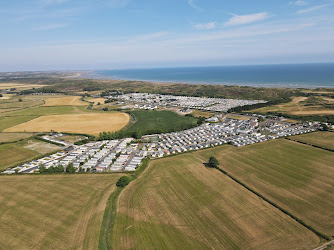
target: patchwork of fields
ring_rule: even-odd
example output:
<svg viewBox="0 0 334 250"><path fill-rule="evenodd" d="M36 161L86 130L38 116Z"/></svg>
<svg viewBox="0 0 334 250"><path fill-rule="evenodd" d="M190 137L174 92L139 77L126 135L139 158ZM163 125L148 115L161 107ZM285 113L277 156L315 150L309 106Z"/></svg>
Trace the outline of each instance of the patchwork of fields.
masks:
<svg viewBox="0 0 334 250"><path fill-rule="evenodd" d="M216 248L237 249L241 248L254 249L280 249L284 248L295 249L311 248L319 245L319 238L295 221L216 170L207 168L203 165L203 161L191 153L183 155L153 161L143 175L124 190L119 197L117 213L113 234L113 248L118 249L134 248L139 249L157 248L172 249L209 249Z"/></svg>
<svg viewBox="0 0 334 250"><path fill-rule="evenodd" d="M109 196L116 188L115 184L120 175L116 174L110 175L97 175L87 174L85 175L55 175L33 176L2 176L0 182L0 249L98 249L99 235L102 219L107 200Z"/></svg>
<svg viewBox="0 0 334 250"><path fill-rule="evenodd" d="M334 154L331 152L288 140L280 139L239 148L235 148L230 146L224 146L196 152L196 155L207 161L211 155L215 156L220 163L220 168L227 172L267 198L290 212L320 232L329 236L334 235Z"/></svg>

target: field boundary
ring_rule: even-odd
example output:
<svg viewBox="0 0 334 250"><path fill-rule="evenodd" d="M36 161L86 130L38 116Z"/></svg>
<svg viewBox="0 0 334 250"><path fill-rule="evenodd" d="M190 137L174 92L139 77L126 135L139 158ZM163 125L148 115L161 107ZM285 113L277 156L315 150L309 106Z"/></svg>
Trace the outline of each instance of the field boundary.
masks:
<svg viewBox="0 0 334 250"><path fill-rule="evenodd" d="M302 220L285 209L270 200L244 183L230 174L226 171L217 166L215 168L222 173L231 179L251 192L257 196L261 199L273 206L279 210L293 219L301 225L309 230L321 238L327 241L330 241L331 239L332 238L322 233L311 226L307 224ZM204 160L202 159L198 157L199 159Z"/></svg>
<svg viewBox="0 0 334 250"><path fill-rule="evenodd" d="M292 141L306 145L314 147L319 149L326 150L332 152L334 152L334 150L326 148L316 145L315 145L308 143L297 140L290 138L286 137L283 139L286 139L290 141Z"/></svg>

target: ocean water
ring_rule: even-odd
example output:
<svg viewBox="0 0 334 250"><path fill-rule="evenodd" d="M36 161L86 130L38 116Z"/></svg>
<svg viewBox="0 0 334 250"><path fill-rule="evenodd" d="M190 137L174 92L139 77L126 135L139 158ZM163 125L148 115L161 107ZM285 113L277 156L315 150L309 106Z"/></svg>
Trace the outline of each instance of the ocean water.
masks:
<svg viewBox="0 0 334 250"><path fill-rule="evenodd" d="M137 80L159 82L171 82L180 83L203 84L237 85L248 86L273 87L308 88L316 88L321 87L334 88L334 63L320 63L316 64L296 64L274 65L242 66L225 66L203 67L164 68L144 69L105 70L96 71L89 75L92 77L128 80Z"/></svg>

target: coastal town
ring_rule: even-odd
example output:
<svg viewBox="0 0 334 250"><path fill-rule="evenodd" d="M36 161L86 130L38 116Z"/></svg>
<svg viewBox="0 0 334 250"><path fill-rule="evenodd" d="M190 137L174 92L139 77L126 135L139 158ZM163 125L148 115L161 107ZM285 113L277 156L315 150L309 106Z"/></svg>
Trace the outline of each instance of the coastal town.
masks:
<svg viewBox="0 0 334 250"><path fill-rule="evenodd" d="M278 120L268 119L262 122L258 121L263 116L255 116L245 120L232 119L224 117L220 122L208 122L197 127L183 131L177 132L143 136L141 142L134 142L134 138L127 138L115 140L107 140L92 142L79 146L72 144L65 144L57 138L59 134L44 137L44 139L64 144L63 150L51 155L5 170L3 174L24 173L38 173L41 166L46 168L62 166L66 169L71 164L76 170L76 172L119 172L134 171L141 165L144 158L161 158L170 155L227 144L239 147L274 139L311 132L319 129L319 123L313 123L295 124Z"/></svg>

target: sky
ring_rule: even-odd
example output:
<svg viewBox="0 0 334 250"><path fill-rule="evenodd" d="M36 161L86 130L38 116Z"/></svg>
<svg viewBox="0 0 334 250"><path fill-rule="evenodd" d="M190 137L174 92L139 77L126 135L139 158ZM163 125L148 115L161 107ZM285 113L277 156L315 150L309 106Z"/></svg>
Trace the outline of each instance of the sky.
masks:
<svg viewBox="0 0 334 250"><path fill-rule="evenodd" d="M334 62L334 0L275 0L152 0L0 0L0 71L47 70L82 70L165 67L269 64L330 62Z"/></svg>

